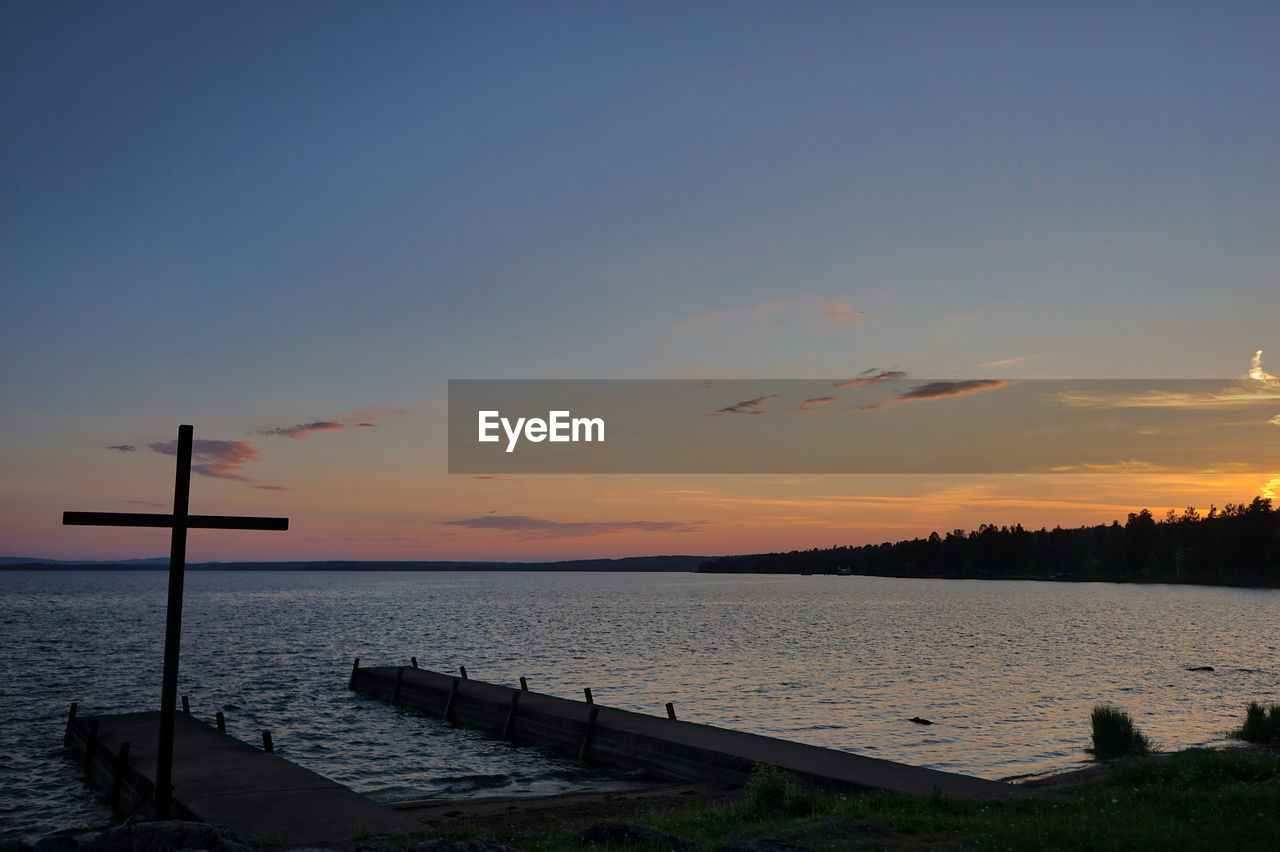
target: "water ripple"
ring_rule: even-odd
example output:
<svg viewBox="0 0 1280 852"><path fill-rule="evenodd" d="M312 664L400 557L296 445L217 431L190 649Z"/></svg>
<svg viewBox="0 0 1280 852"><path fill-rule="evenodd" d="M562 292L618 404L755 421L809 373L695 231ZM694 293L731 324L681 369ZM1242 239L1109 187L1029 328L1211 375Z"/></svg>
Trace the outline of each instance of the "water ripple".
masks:
<svg viewBox="0 0 1280 852"><path fill-rule="evenodd" d="M680 717L994 779L1072 768L1086 759L1089 708L1100 701L1120 704L1164 748L1220 742L1251 700L1276 700L1279 681L1280 592L1186 587L812 577L591 574L192 572L187 576L181 692L190 696L193 713L210 721L222 709L231 733L253 743L269 729L279 754L379 799L550 792L621 782L617 774L589 771L537 748L517 748L473 731L346 691L352 657L370 664L406 663L412 654L426 667L514 685L523 674L533 689L578 699L589 685L598 703L660 715L672 700ZM66 709L75 700L84 714L146 709L158 704L166 575L164 571L110 572L0 572L0 617L7 649L0 688L0 820L6 838L106 822L109 817L60 745ZM907 721L915 715L936 723L926 729Z"/></svg>

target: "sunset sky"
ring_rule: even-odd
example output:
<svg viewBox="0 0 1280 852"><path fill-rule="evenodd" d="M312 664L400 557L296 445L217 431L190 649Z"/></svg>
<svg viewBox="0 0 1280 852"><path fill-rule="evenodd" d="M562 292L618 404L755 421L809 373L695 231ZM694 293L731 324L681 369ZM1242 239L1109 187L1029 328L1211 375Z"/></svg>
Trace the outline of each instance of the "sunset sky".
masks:
<svg viewBox="0 0 1280 852"><path fill-rule="evenodd" d="M548 559L676 553L713 555L891 540L987 523L1062 526L1123 520L1127 513L1280 497L1280 471L1159 473L1138 456L1114 460L1123 473L983 474L448 474L449 379L804 379L836 381L891 372L910 380L1236 379L1265 392L1280 366L1280 6L1274 3L429 3L73 3L15 0L0 5L0 241L0 555L94 560L165 555L168 531L61 527L62 510L168 511L178 424L196 426L192 512L289 516L290 532L193 531L189 559ZM928 452L965 453L946 412L960 400L932 400ZM1241 410L1219 407L1224 436L1241 425ZM1258 440L1280 442L1280 417Z"/></svg>

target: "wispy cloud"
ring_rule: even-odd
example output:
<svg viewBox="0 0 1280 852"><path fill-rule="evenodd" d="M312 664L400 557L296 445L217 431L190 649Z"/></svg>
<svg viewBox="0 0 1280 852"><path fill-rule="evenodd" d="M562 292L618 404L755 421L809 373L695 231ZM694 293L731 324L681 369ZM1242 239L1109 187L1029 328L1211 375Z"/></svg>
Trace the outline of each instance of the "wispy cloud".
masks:
<svg viewBox="0 0 1280 852"><path fill-rule="evenodd" d="M516 484L523 485L528 483L528 480L524 479L515 480L503 475L487 474L474 476L473 478L478 480L500 482L508 482L512 484Z"/></svg>
<svg viewBox="0 0 1280 852"><path fill-rule="evenodd" d="M715 416L729 414L748 414L757 415L767 413L763 407L765 402L777 396L777 394L769 394L738 402L713 412L708 416Z"/></svg>
<svg viewBox="0 0 1280 852"><path fill-rule="evenodd" d="M282 436L294 439L301 439L317 432L339 430L346 429L345 424L333 421L314 421L314 422L286 427L277 427L257 430L257 434L276 436Z"/></svg>
<svg viewBox="0 0 1280 852"><path fill-rule="evenodd" d="M1251 361L1251 365L1248 375L1250 379L1261 384L1265 389L1280 391L1280 379L1262 370L1261 363L1262 350L1257 350ZM1280 413L1268 420L1268 424L1280 426Z"/></svg>
<svg viewBox="0 0 1280 852"><path fill-rule="evenodd" d="M1077 407L1118 408L1205 408L1217 406L1227 402L1243 403L1248 401L1241 399L1229 400L1215 394L1174 391L1150 390L1137 393L1126 394L1106 393L1095 391L1064 391L1057 394L1057 398L1066 405Z"/></svg>
<svg viewBox="0 0 1280 852"><path fill-rule="evenodd" d="M928 382L902 392L894 399L890 401L859 406L859 411L872 411L881 409L900 402L920 401L944 399L998 389L1011 383L1005 380L989 379L979 379L975 380L945 381Z"/></svg>
<svg viewBox="0 0 1280 852"><path fill-rule="evenodd" d="M880 370L876 368L871 368L850 379L834 383L832 388L839 389L860 387L886 381L905 378L908 373L898 370Z"/></svg>
<svg viewBox="0 0 1280 852"><path fill-rule="evenodd" d="M711 522L705 521L677 522L667 521L562 522L521 515L489 515L480 517L441 522L445 525L472 529L510 532L520 539L537 540L602 536L628 532L665 533L686 533L699 532Z"/></svg>
<svg viewBox="0 0 1280 852"><path fill-rule="evenodd" d="M990 361L977 364L977 366L983 368L1007 366L1044 358L1046 355L1036 354L1031 355L1020 356Z"/></svg>
<svg viewBox="0 0 1280 852"><path fill-rule="evenodd" d="M379 406L369 405L357 410L346 412L331 418L316 420L312 422L283 427L275 427L256 430L256 434L301 439L318 432L342 430L348 428L356 428L360 429L375 428L379 426L378 419L383 413ZM387 413L391 416L402 416L410 413L409 409L395 409Z"/></svg>
<svg viewBox="0 0 1280 852"><path fill-rule="evenodd" d="M302 540L309 542L344 542L367 543L384 543L388 542L403 543L418 543L420 539L408 536L357 536L317 537L308 537Z"/></svg>
<svg viewBox="0 0 1280 852"><path fill-rule="evenodd" d="M1119 408L1166 408L1209 409L1227 406L1245 406L1268 400L1280 400L1280 380L1260 369L1261 349L1253 357L1247 378L1259 386L1249 386L1238 384L1244 380L1235 380L1237 384L1216 390L1202 391L1153 389L1130 393L1109 393L1098 390L1072 390L1059 393L1056 397L1064 404L1076 407ZM1280 414L1269 422L1280 426Z"/></svg>
<svg viewBox="0 0 1280 852"><path fill-rule="evenodd" d="M840 397L830 396L820 396L804 400L799 406L787 410L793 413L803 413L815 410L819 406L838 401Z"/></svg>
<svg viewBox="0 0 1280 852"><path fill-rule="evenodd" d="M844 303L830 303L821 306L821 311L829 318L841 322L856 322L865 320L866 316L864 311L854 309L851 305Z"/></svg>
<svg viewBox="0 0 1280 852"><path fill-rule="evenodd" d="M953 397L991 390L1005 386L1008 382L1004 380L994 379L978 379L976 380L946 381L930 382L906 391L899 395L898 399L903 401L916 400L928 400Z"/></svg>
<svg viewBox="0 0 1280 852"><path fill-rule="evenodd" d="M1072 472L1091 473L1143 473L1152 474L1172 471L1168 467L1136 459L1131 459L1108 463L1084 463L1077 465L1063 465L1050 468L1051 472L1060 473Z"/></svg>
<svg viewBox="0 0 1280 852"><path fill-rule="evenodd" d="M193 441L191 471L201 475L249 483L253 481L237 473L247 462L259 460L260 454L249 442L201 439L197 439ZM155 442L147 445L151 450L168 455L177 455L177 439L164 442Z"/></svg>
<svg viewBox="0 0 1280 852"><path fill-rule="evenodd" d="M753 322L765 317L786 317L810 324L862 322L868 318L864 312L845 302L811 296L801 296L735 306L686 317L673 323L672 328L678 331L696 331L719 325L733 325Z"/></svg>
<svg viewBox="0 0 1280 852"><path fill-rule="evenodd" d="M1257 350L1251 361L1248 377L1253 380L1261 383L1267 387L1280 389L1280 378L1267 373L1262 369L1261 364L1262 350Z"/></svg>
<svg viewBox="0 0 1280 852"><path fill-rule="evenodd" d="M278 491L284 491L293 490L288 487L276 485L257 485L253 487L261 490Z"/></svg>
<svg viewBox="0 0 1280 852"><path fill-rule="evenodd" d="M126 453L133 452L137 449L134 445L124 444L119 445L110 445L105 448Z"/></svg>

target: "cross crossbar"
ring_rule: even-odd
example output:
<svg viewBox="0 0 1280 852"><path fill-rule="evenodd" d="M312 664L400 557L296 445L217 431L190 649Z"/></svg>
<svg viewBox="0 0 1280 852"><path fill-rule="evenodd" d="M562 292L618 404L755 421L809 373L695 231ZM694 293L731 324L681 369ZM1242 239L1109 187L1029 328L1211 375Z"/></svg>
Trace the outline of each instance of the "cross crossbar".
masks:
<svg viewBox="0 0 1280 852"><path fill-rule="evenodd" d="M156 772L156 813L161 818L169 818L172 802L172 771L174 718L178 675L186 538L188 529L288 530L288 518L188 515L192 455L194 439L192 425L181 425L175 450L176 468L173 512L169 514L64 511L63 524L171 528L168 594Z"/></svg>
<svg viewBox="0 0 1280 852"><path fill-rule="evenodd" d="M63 515L63 525L129 526L138 527L174 527L174 516L170 514L87 512L65 511ZM186 515L181 525L191 529L230 529L283 531L288 529L288 518L205 515Z"/></svg>

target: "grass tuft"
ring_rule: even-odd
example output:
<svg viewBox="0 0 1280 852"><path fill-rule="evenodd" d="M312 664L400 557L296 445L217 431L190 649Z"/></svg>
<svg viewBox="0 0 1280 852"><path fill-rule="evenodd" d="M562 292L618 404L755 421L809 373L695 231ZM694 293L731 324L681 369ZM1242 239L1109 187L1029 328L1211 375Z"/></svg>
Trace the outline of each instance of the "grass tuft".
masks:
<svg viewBox="0 0 1280 852"><path fill-rule="evenodd" d="M1247 710L1244 725L1229 735L1234 738L1255 743L1280 745L1280 705L1271 705L1267 708L1256 702L1251 702Z"/></svg>
<svg viewBox="0 0 1280 852"><path fill-rule="evenodd" d="M1123 711L1108 705L1096 705L1092 711L1091 716L1093 748L1089 750L1098 758L1103 759L1128 756L1140 756L1148 754L1154 749L1149 739L1138 731L1129 715Z"/></svg>
<svg viewBox="0 0 1280 852"><path fill-rule="evenodd" d="M773 765L758 764L743 790L743 807L752 817L761 818L776 816L807 817L820 808L819 797L812 791L801 787L788 775Z"/></svg>

